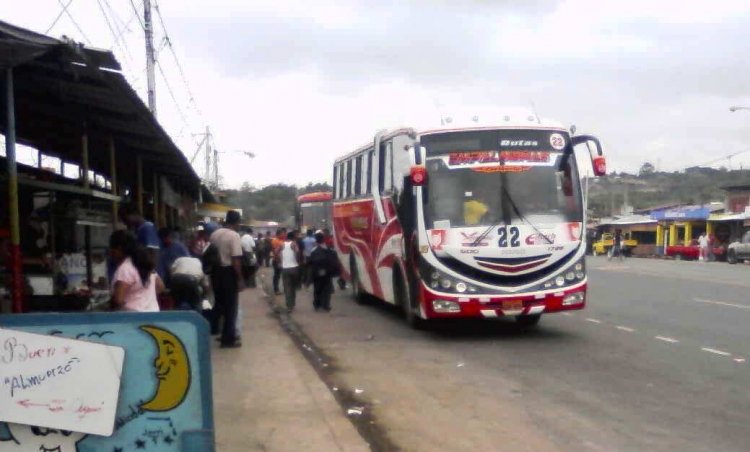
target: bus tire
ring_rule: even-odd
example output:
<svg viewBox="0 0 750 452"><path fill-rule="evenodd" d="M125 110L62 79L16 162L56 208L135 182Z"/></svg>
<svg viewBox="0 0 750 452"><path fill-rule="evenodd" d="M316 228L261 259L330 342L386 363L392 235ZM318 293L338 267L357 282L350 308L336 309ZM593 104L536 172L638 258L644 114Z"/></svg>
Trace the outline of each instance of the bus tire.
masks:
<svg viewBox="0 0 750 452"><path fill-rule="evenodd" d="M357 268L356 263L353 258L350 263L351 287L353 297L356 302L360 304L364 304L366 300L365 301L365 296L362 291Z"/></svg>
<svg viewBox="0 0 750 452"><path fill-rule="evenodd" d="M416 313L407 288L403 281L400 270L397 267L393 269L393 281L394 295L398 306L400 306L404 313L405 320L410 327L414 329L422 329L424 326L424 321Z"/></svg>
<svg viewBox="0 0 750 452"><path fill-rule="evenodd" d="M727 262L730 264L736 264L738 261L735 253L734 250L729 250L727 254Z"/></svg>
<svg viewBox="0 0 750 452"><path fill-rule="evenodd" d="M515 317L516 322L521 326L526 327L531 327L536 326L539 322L541 318L541 314L532 314L530 315L519 315Z"/></svg>

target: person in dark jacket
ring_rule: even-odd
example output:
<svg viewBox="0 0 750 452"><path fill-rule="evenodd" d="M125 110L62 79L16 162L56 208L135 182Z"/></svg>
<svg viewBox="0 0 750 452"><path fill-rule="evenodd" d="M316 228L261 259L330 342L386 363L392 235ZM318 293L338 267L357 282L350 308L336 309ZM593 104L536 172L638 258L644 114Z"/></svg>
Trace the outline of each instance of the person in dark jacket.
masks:
<svg viewBox="0 0 750 452"><path fill-rule="evenodd" d="M333 290L332 278L338 275L338 259L334 250L328 248L325 244L325 236L321 233L315 234L316 246L312 251L309 258L310 272L313 284L313 304L315 311L322 309L326 311L331 311L330 301Z"/></svg>

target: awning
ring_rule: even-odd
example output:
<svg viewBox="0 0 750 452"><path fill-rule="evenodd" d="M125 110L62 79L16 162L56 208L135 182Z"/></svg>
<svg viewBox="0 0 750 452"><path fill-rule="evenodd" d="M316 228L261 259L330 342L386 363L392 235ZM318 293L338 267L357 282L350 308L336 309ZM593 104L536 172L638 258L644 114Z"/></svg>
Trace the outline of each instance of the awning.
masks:
<svg viewBox="0 0 750 452"><path fill-rule="evenodd" d="M750 214L746 213L736 213L734 214L713 214L709 216L708 221L715 222L724 222L739 221L743 221L750 218Z"/></svg>
<svg viewBox="0 0 750 452"><path fill-rule="evenodd" d="M13 68L17 143L37 148L46 155L72 162L81 161L81 138L84 133L88 136L89 168L97 174L110 176L109 139L114 140L117 157L117 178L121 186L135 186L136 156L143 158L144 180L150 181L153 174L165 175L170 181L170 185L178 191L190 193L197 199L200 180L185 156L176 146L120 72L121 66L110 51L91 48L66 39L58 40L0 21L0 81L4 81L5 69ZM0 108L0 133L5 134L6 113L4 108Z"/></svg>

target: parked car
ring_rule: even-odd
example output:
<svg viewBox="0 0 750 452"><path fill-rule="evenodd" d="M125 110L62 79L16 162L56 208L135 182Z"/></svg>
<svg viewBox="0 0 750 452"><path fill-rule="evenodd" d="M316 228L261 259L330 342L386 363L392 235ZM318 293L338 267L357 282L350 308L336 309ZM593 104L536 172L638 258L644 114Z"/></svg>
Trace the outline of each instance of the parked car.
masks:
<svg viewBox="0 0 750 452"><path fill-rule="evenodd" d="M667 246L666 251L666 256L673 257L677 260L696 260L699 258L700 250L697 241L693 240L690 245L679 245ZM712 248L714 260L723 260L725 256L725 249L719 245Z"/></svg>
<svg viewBox="0 0 750 452"><path fill-rule="evenodd" d="M750 230L743 235L742 240L731 243L728 247L727 252L727 263L734 264L740 261L746 260L750 260Z"/></svg>

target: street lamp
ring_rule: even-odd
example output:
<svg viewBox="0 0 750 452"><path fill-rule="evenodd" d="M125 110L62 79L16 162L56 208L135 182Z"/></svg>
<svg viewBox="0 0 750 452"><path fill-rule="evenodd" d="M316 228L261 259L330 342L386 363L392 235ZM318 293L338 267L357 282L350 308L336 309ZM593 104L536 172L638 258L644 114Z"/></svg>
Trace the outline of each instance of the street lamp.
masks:
<svg viewBox="0 0 750 452"><path fill-rule="evenodd" d="M729 109L730 112L735 112L739 110L749 110L750 112L750 107L740 106L730 106Z"/></svg>

